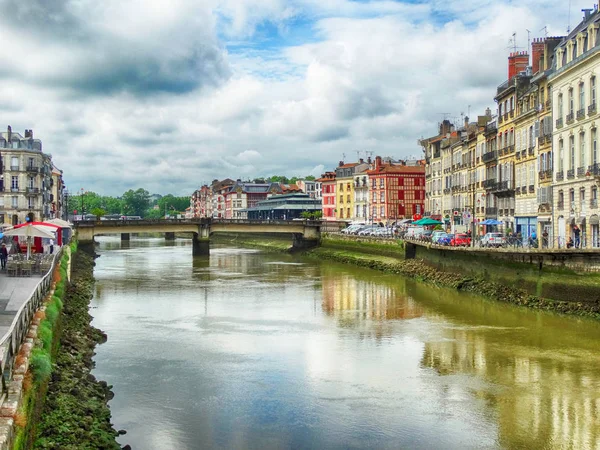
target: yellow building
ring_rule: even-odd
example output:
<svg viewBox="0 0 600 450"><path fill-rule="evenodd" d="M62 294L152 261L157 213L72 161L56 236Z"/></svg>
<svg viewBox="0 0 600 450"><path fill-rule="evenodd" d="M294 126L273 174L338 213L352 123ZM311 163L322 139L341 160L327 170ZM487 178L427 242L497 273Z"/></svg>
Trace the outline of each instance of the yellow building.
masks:
<svg viewBox="0 0 600 450"><path fill-rule="evenodd" d="M515 158L515 125L517 100L520 95L529 88L530 75L526 72L529 65L529 56L527 52L516 52L509 55L508 62L508 79L498 87L495 100L498 104L498 146L496 172L492 177L488 177L486 185L487 195L492 195L496 197L497 211L497 219L504 223L506 229L515 230L515 181L514 176Z"/></svg>
<svg viewBox="0 0 600 450"><path fill-rule="evenodd" d="M368 169L369 165L362 160L356 163L345 163L341 161L335 170L336 174L336 220L351 221L357 219L355 205L355 184L354 175L363 172ZM364 221L366 218L358 218Z"/></svg>

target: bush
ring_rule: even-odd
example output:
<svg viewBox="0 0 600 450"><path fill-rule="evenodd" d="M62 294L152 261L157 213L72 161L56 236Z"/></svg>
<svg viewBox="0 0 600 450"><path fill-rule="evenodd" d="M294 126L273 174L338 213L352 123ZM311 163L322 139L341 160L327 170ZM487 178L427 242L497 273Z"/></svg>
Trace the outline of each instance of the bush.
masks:
<svg viewBox="0 0 600 450"><path fill-rule="evenodd" d="M47 305L45 312L46 312L46 319L49 321L51 325L55 324L56 321L59 315L59 310L57 306L54 302L52 302Z"/></svg>
<svg viewBox="0 0 600 450"><path fill-rule="evenodd" d="M41 348L36 348L32 350L30 361L30 367L33 374L33 378L35 383L40 383L46 380L50 377L52 370L52 366L49 354Z"/></svg>
<svg viewBox="0 0 600 450"><path fill-rule="evenodd" d="M63 306L63 304L62 300L58 296L54 295L51 300L52 304L53 302L57 307L59 311L62 310Z"/></svg>
<svg viewBox="0 0 600 450"><path fill-rule="evenodd" d="M53 341L53 337L52 324L48 319L44 319L40 324L38 331L38 337L42 343L43 347L47 352L51 351ZM48 310L46 310L46 314L48 315Z"/></svg>

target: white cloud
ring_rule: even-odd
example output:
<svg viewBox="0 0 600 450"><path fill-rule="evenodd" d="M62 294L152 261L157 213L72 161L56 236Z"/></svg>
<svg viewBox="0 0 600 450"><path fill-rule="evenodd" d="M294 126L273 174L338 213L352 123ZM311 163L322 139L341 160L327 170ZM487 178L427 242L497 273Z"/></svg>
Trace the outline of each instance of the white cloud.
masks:
<svg viewBox="0 0 600 450"><path fill-rule="evenodd" d="M217 178L258 177L272 174L311 175L333 168L343 155L355 160L357 150L398 157L418 154L417 138L434 133L443 112L460 119L460 113L482 114L487 106L494 108L495 87L506 79L508 42L513 32L517 32L517 46L527 46L527 29L532 30L531 38L544 36L543 26L553 35L566 30L568 12L560 0L489 1L434 1L420 4L385 1L358 2L347 0L211 0L204 2L177 0L168 4L161 1L0 0L0 39L9 51L0 68L0 95L4 120L17 131L32 128L64 173L67 186L116 195L130 188L143 187L157 193L189 194L202 183ZM573 1L571 27L576 25L587 2ZM26 18L31 26L15 27Z"/></svg>

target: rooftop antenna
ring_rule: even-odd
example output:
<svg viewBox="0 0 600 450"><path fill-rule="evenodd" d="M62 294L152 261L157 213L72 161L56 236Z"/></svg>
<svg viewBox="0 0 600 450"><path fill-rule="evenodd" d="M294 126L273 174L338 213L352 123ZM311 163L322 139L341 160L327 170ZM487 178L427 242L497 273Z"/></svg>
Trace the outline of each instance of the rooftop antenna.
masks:
<svg viewBox="0 0 600 450"><path fill-rule="evenodd" d="M360 151L358 150L356 150L357 157L357 161L360 161Z"/></svg>
<svg viewBox="0 0 600 450"><path fill-rule="evenodd" d="M344 153L342 153L342 159L345 163L346 159L346 154Z"/></svg>
<svg viewBox="0 0 600 450"><path fill-rule="evenodd" d="M531 40L530 35L531 37L531 31L527 29L526 28L527 34L527 49L528 51L531 47Z"/></svg>
<svg viewBox="0 0 600 450"><path fill-rule="evenodd" d="M547 26L544 26L543 28L538 31L544 31L545 37L548 37L548 33Z"/></svg>
<svg viewBox="0 0 600 450"><path fill-rule="evenodd" d="M571 29L570 25L571 9L571 0L569 0L569 5L568 18L567 35L570 33Z"/></svg>

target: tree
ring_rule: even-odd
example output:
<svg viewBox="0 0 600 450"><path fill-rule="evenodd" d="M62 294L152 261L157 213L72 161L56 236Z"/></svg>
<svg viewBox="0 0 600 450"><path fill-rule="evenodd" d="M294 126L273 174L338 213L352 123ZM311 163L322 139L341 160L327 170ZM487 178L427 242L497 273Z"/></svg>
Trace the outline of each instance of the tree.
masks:
<svg viewBox="0 0 600 450"><path fill-rule="evenodd" d="M128 215L145 216L150 203L150 196L149 192L144 189L140 188L135 191L131 189L125 192L122 197L123 205L123 209L122 213Z"/></svg>
<svg viewBox="0 0 600 450"><path fill-rule="evenodd" d="M101 219L99 218L103 216L107 213L106 212L104 209L100 208L95 208L90 211L94 216L96 216L97 221Z"/></svg>
<svg viewBox="0 0 600 450"><path fill-rule="evenodd" d="M307 181L315 181L316 178L314 176L310 175L303 178Z"/></svg>

